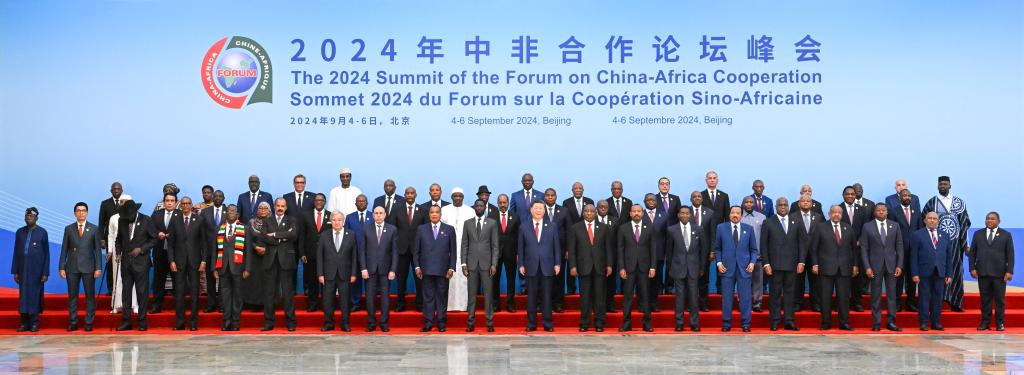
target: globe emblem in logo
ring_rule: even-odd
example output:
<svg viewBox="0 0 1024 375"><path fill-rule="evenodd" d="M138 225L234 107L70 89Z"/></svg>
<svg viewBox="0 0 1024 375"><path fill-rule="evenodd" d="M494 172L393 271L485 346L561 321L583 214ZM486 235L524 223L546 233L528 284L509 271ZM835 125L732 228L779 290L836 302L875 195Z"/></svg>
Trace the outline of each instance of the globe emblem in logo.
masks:
<svg viewBox="0 0 1024 375"><path fill-rule="evenodd" d="M230 93L239 94L249 91L255 84L259 75L255 58L243 50L239 49L227 49L220 57L218 62L215 67L217 81L222 88Z"/></svg>

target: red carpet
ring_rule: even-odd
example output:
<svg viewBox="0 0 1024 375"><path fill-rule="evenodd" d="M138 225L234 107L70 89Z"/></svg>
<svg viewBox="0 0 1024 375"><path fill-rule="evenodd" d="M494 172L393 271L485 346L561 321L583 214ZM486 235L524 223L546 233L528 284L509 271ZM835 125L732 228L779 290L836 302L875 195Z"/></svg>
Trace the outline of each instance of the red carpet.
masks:
<svg viewBox="0 0 1024 375"><path fill-rule="evenodd" d="M848 332L835 329L827 331L819 331L820 314L809 310L796 313L797 323L803 330L797 332L768 330L769 315L766 309L759 313L753 313L752 334L870 334L871 317L869 309L863 312L851 312L851 323L856 331ZM980 322L980 297L976 294L967 294L965 298L963 314L944 310L942 319L946 330L925 332L930 334L977 333L975 328ZM37 334L64 334L68 321L66 309L67 304L66 295L47 295L45 301L46 310L41 317L41 330ZM277 334L319 334L323 321L323 311L306 312L304 297L296 296L297 332L286 332L282 311L277 311L277 329L269 333ZM525 334L525 296L516 296L516 313L496 312L494 320L496 334ZM19 322L17 295L9 292L0 292L0 334L19 334L14 331ZM696 334L688 331L678 333L674 332L673 296L664 295L659 298L660 312L653 313L654 334ZM182 334L170 329L175 321L172 299L168 298L161 313L149 315L149 330L145 332L132 331L119 334ZM566 296L565 313L555 313L555 334L578 334L578 295ZM1007 294L1006 333L1024 333L1024 294ZM113 333L113 328L120 324L122 316L109 314L110 297L99 296L95 330L91 333L78 331L73 334L88 334ZM391 314L391 334L421 334L418 330L422 325L422 314L413 310ZM720 297L712 295L710 302L712 311L701 314L702 334L724 334L718 330L721 326ZM258 330L263 324L262 313L245 310L242 315L242 330L230 334L267 334ZM194 334L225 334L219 330L222 322L220 313L200 313L199 330ZM905 331L891 334L918 334L917 313L901 312L898 316L898 323ZM467 314L463 312L450 312L448 316L448 330L445 334L464 334ZM364 332L367 319L365 310L352 314L351 322L353 332L347 333L335 330L335 334L386 334L378 331L371 333ZM622 319L622 313L612 313L608 315L605 333L597 333L592 330L585 334L616 334ZM477 311L477 334L487 334L482 310ZM649 334L641 330L641 314L634 311L634 329L630 334ZM738 329L739 313L734 311L734 330L727 334L744 334ZM408 296L407 306L414 306L412 296ZM79 303L81 312L85 304L83 297ZM864 307L869 306L869 299L865 296ZM621 299L617 298L616 307L621 307ZM534 334L553 334L538 330ZM483 305L482 298L477 307ZM442 334L434 331L429 334Z"/></svg>

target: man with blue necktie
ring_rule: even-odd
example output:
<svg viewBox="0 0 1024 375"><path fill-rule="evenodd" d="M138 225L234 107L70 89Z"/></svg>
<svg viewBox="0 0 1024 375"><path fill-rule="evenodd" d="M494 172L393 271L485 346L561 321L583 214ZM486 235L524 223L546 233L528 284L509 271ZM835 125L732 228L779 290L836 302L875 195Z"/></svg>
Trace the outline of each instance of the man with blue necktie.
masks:
<svg viewBox="0 0 1024 375"><path fill-rule="evenodd" d="M363 226L373 222L372 211L368 210L368 198L363 194L359 194L355 199L355 210L345 216L344 228L354 233L358 248L362 248L365 238L363 235ZM362 278L357 277L356 281L350 284L351 312L355 312L360 310L360 300L362 296L363 285Z"/></svg>
<svg viewBox="0 0 1024 375"><path fill-rule="evenodd" d="M446 332L447 308L449 279L454 275L456 264L456 236L454 227L440 222L441 216L441 206L430 206L428 212L429 222L422 225L418 228L413 249L413 261L416 277L420 279L423 287L423 307L424 325L419 332L428 332L436 325L438 332Z"/></svg>
<svg viewBox="0 0 1024 375"><path fill-rule="evenodd" d="M742 210L739 206L732 206L729 210L728 221L717 226L714 246L717 259L716 266L722 281L722 318L723 322L722 331L727 332L731 330L733 296L738 294L741 313L741 324L743 332L750 332L751 316L751 274L754 270L759 254L753 227L741 222Z"/></svg>
<svg viewBox="0 0 1024 375"><path fill-rule="evenodd" d="M911 272L913 272L912 280L918 284L919 294L919 309L918 313L921 332L929 330L929 324L935 330L944 330L941 321L941 314L944 288L952 282L951 274L952 268L950 263L951 241L945 233L937 230L939 219L938 214L930 211L924 218L925 227L915 231L910 239L911 247L910 256Z"/></svg>

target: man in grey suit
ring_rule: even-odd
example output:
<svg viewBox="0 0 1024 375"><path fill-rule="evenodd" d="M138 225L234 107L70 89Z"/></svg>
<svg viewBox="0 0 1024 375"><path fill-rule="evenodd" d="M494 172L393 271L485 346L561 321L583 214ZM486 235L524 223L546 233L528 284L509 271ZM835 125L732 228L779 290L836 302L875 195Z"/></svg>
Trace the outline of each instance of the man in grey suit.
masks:
<svg viewBox="0 0 1024 375"><path fill-rule="evenodd" d="M76 222L66 226L64 231L59 262L60 276L68 281L68 292L70 324L66 331L74 331L78 329L77 322L79 282L85 285L86 300L85 331L92 331L95 314L95 280L100 277L102 268L101 241L102 231L95 225L86 221L88 214L88 205L83 202L77 202L74 207L74 214Z"/></svg>
<svg viewBox="0 0 1024 375"><path fill-rule="evenodd" d="M340 212L331 212L331 222L332 230L321 235L318 244L317 253L317 270L319 282L324 286L323 292L324 297L323 302L325 321L321 331L330 331L334 329L334 308L336 294L340 299L341 322L340 329L346 332L351 332L349 321L351 310L348 306L351 302L350 294L350 283L355 282L358 263L357 254L357 242L354 232L344 228L344 215Z"/></svg>
<svg viewBox="0 0 1024 375"><path fill-rule="evenodd" d="M679 208L677 215L678 221L668 227L665 236L665 252L675 295L675 332L683 331L684 303L684 297L688 306L690 315L689 323L691 331L699 332L699 279L705 272L706 261L710 247L703 231L692 222L692 207L684 205Z"/></svg>
<svg viewBox="0 0 1024 375"><path fill-rule="evenodd" d="M881 294L883 280L886 288L887 304L887 322L886 329L893 331L902 331L896 324L896 315L899 304L899 299L896 287L896 278L901 277L904 261L903 243L902 232L898 224L888 219L887 206L883 203L878 203L874 205L874 219L865 223L862 228L859 241L861 257L866 275L870 281L870 285L872 316L872 331L879 331L881 323Z"/></svg>
<svg viewBox="0 0 1024 375"><path fill-rule="evenodd" d="M474 204L474 210L477 216L472 219L465 221L462 239L460 260L463 260L462 269L463 274L468 278L468 305L467 332L474 332L476 296L482 284L485 301L485 313L487 321L487 332L493 332L493 285L492 278L495 274L500 255L497 222L486 218L487 202L479 198Z"/></svg>
<svg viewBox="0 0 1024 375"><path fill-rule="evenodd" d="M361 270L361 276L366 282L366 302L368 319L367 332L373 332L377 325L376 310L378 306L381 310L380 327L383 332L389 332L389 293L390 281L395 279L396 275L394 271L398 267L397 230L395 226L385 222L387 212L384 206L375 206L372 214L374 222L363 225L363 241L358 243L358 257ZM379 304L374 304L377 292L381 293Z"/></svg>

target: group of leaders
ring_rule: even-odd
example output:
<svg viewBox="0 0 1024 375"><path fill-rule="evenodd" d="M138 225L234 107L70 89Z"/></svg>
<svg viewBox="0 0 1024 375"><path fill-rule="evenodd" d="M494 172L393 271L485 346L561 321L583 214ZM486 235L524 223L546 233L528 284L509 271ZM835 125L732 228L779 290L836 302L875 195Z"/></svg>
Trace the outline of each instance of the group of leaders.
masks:
<svg viewBox="0 0 1024 375"><path fill-rule="evenodd" d="M482 291L487 331L493 331L493 313L499 309L500 276L506 280L506 310L513 313L517 274L527 297L527 331L538 330L538 309L544 331L554 330L552 312L563 312L564 295L579 292L581 314L578 331L603 331L607 312L615 312L614 295L621 291L623 320L619 331L631 331L633 307L641 311L643 330L652 331L651 318L659 293L675 294L675 331L700 331L700 312L708 312L709 274L716 271L722 300L722 331L732 330L734 296L739 305L741 330L750 331L751 311L760 311L765 287L769 290L770 330L799 330L793 314L807 307L821 313L820 330L832 329L832 307L837 306L840 330L852 330L848 318L850 307L862 312L861 295L870 294L873 330L900 330L895 317L900 310L918 311L921 330L943 330L941 315L944 300L953 311L963 311L963 256L980 287L982 317L978 330L997 329L1004 330L1005 289L1014 269L1013 239L995 211L985 214L985 228L967 239L970 220L963 199L952 194L949 177L938 177L938 193L923 206L903 180L896 180L896 192L877 204L864 197L860 183L843 188L841 203L826 207L812 197L812 188L805 184L796 200L765 197L763 181L754 180L751 194L732 206L728 193L718 190L718 174L706 173L707 189L692 192L686 205L672 192L670 179L661 177L657 189L635 204L623 195L622 182L612 182L610 198L597 201L585 196L582 183L573 183L571 196L558 205L555 189L535 190L532 174L522 175L522 190L497 196L497 206L489 203L491 192L481 185L475 201L466 202L463 189L453 188L450 203L441 199L441 185L429 186L429 200L418 205L416 189L408 186L400 196L390 178L372 205L360 189L352 185L352 170L340 170L340 184L325 195L305 191L306 178L299 174L292 179L295 190L275 199L260 188L260 178L251 175L236 204L226 206L224 192L203 186L203 202L196 204L173 184L164 185L162 202L147 216L116 181L111 187L111 197L100 204L99 226L87 221L89 205L80 201L73 208L76 221L63 228L58 271L68 285L69 332L78 329L78 300L80 285L86 296L85 331L92 331L96 307L96 285L106 264L114 311L124 316L118 330L131 330L134 312L139 330L147 330L147 312L160 312L170 275L176 310L175 330L196 330L201 283L209 299L205 312L223 311L223 331L238 331L243 305L263 305L265 331L275 329L275 302L282 299L287 330L296 329L294 300L297 267L304 267L303 283L309 312L323 306L323 331L335 330L335 309L340 310L339 330L350 331L349 315L358 309L364 294L369 330L389 331L389 311L405 311L408 278L414 278L416 308L424 314L422 332L447 330L447 310L468 310L467 331L474 331L477 294ZM17 230L11 271L19 285L21 322L17 331L37 331L50 259L48 232L37 225L38 209L25 210L25 226ZM397 301L390 307L390 281L397 281ZM883 293L886 297L887 322L881 318Z"/></svg>

